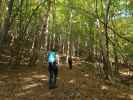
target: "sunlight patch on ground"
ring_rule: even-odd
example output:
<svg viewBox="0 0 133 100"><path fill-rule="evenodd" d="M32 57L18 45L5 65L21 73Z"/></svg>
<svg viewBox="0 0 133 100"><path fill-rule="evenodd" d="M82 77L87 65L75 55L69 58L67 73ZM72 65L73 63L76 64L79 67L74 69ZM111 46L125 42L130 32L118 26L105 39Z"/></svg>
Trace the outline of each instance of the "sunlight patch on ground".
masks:
<svg viewBox="0 0 133 100"><path fill-rule="evenodd" d="M24 82L29 82L33 80L34 79L30 78L26 77L28 78L23 78Z"/></svg>
<svg viewBox="0 0 133 100"><path fill-rule="evenodd" d="M5 62L1 61L0 62L0 63L4 64L8 64L10 62L6 61L8 62L3 61Z"/></svg>
<svg viewBox="0 0 133 100"><path fill-rule="evenodd" d="M55 95L50 91L45 93L41 95L39 95L44 97L46 96L49 97L55 97Z"/></svg>
<svg viewBox="0 0 133 100"><path fill-rule="evenodd" d="M47 78L44 78L40 80L44 81L47 81L49 79Z"/></svg>
<svg viewBox="0 0 133 100"><path fill-rule="evenodd" d="M119 95L118 97L122 99L126 98L125 97L124 95Z"/></svg>
<svg viewBox="0 0 133 100"><path fill-rule="evenodd" d="M128 69L121 69L120 72L120 74L127 76L129 75L133 75L133 71L132 71Z"/></svg>
<svg viewBox="0 0 133 100"><path fill-rule="evenodd" d="M128 94L129 98L132 100L133 100L133 94Z"/></svg>
<svg viewBox="0 0 133 100"><path fill-rule="evenodd" d="M89 77L89 74L84 74L84 77Z"/></svg>
<svg viewBox="0 0 133 100"><path fill-rule="evenodd" d="M101 90L109 90L109 87L104 85L102 85L101 88Z"/></svg>
<svg viewBox="0 0 133 100"><path fill-rule="evenodd" d="M46 75L34 75L31 77L36 78L48 78L48 76Z"/></svg>
<svg viewBox="0 0 133 100"><path fill-rule="evenodd" d="M38 72L32 72L32 74L36 74Z"/></svg>
<svg viewBox="0 0 133 100"><path fill-rule="evenodd" d="M77 63L73 63L73 65L77 65L82 63L80 62L75 62Z"/></svg>
<svg viewBox="0 0 133 100"><path fill-rule="evenodd" d="M0 77L0 78L4 78L4 79L9 77L7 75L3 75L1 76Z"/></svg>
<svg viewBox="0 0 133 100"><path fill-rule="evenodd" d="M6 83L4 81L0 81L0 85L4 85Z"/></svg>
<svg viewBox="0 0 133 100"><path fill-rule="evenodd" d="M127 97L127 94L125 93L120 94L122 95L116 95L120 98L123 99Z"/></svg>
<svg viewBox="0 0 133 100"><path fill-rule="evenodd" d="M58 80L62 78L58 77L57 77Z"/></svg>
<svg viewBox="0 0 133 100"><path fill-rule="evenodd" d="M120 72L120 74L127 76L131 73L128 72Z"/></svg>
<svg viewBox="0 0 133 100"><path fill-rule="evenodd" d="M40 83L32 83L34 84L27 85L22 87L23 91L24 90L37 87L38 86L43 85Z"/></svg>
<svg viewBox="0 0 133 100"><path fill-rule="evenodd" d="M29 91L18 93L14 95L17 96L17 97L26 95L32 92L32 90L29 90Z"/></svg>
<svg viewBox="0 0 133 100"><path fill-rule="evenodd" d="M76 82L76 81L72 79L73 80L68 81L68 83L72 84Z"/></svg>
<svg viewBox="0 0 133 100"><path fill-rule="evenodd" d="M133 94L130 94L128 95L131 100L133 100Z"/></svg>

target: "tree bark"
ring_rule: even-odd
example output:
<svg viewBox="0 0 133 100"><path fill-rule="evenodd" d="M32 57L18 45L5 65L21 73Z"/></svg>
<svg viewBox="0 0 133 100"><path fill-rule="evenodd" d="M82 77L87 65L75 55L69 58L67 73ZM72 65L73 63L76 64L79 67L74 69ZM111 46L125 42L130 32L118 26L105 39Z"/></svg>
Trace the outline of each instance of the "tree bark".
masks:
<svg viewBox="0 0 133 100"><path fill-rule="evenodd" d="M112 76L111 67L109 59L109 41L108 28L109 15L109 11L111 3L111 0L107 0L105 4L105 12L104 25L104 31L105 35L104 33L105 37L106 41L105 40L106 44L105 42L106 47L104 51L103 52L104 68L105 74L107 79L110 79L110 76Z"/></svg>
<svg viewBox="0 0 133 100"><path fill-rule="evenodd" d="M33 53L30 59L30 61L29 65L34 65L35 64L37 59L38 59L39 55L39 51L43 43L44 44L44 42L48 41L47 40L48 32L48 25L49 13L50 15L52 1L50 0L48 2L48 7L44 16L43 21L43 22L40 33L35 37L35 43L33 49L32 48ZM46 44L45 42L45 45L44 46L46 47L45 50L47 47L47 42Z"/></svg>
<svg viewBox="0 0 133 100"><path fill-rule="evenodd" d="M0 31L0 47L4 44L6 44L8 35L8 32L10 28L11 24L11 19L13 6L14 0L8 0L8 9L6 17L4 21L4 23L1 30Z"/></svg>
<svg viewBox="0 0 133 100"><path fill-rule="evenodd" d="M102 23L104 26L104 32L101 33L100 40L101 51L103 56L103 60L102 60L104 64L103 68L105 75L106 79L110 79L111 77L109 76L112 76L111 65L109 59L109 42L108 27L109 17L109 13L111 2L111 0L106 0L105 3L105 8L104 12L105 10L104 17L104 22ZM97 5L98 1L96 0L96 13L97 17L101 23L101 21L100 18L98 14L98 9ZM104 2L101 0L102 4Z"/></svg>
<svg viewBox="0 0 133 100"><path fill-rule="evenodd" d="M114 63L115 67L115 74L118 75L119 73L118 63L118 59L117 48L116 50L117 46L117 42L118 43L117 39L117 35L115 33L114 35L114 39L115 43L113 45L114 57L115 65Z"/></svg>
<svg viewBox="0 0 133 100"><path fill-rule="evenodd" d="M68 58L70 55L70 41L68 39L67 44L67 51L66 60L66 64L68 62Z"/></svg>
<svg viewBox="0 0 133 100"><path fill-rule="evenodd" d="M2 17L1 19L2 15L2 0L0 0L0 27L1 29L2 21Z"/></svg>

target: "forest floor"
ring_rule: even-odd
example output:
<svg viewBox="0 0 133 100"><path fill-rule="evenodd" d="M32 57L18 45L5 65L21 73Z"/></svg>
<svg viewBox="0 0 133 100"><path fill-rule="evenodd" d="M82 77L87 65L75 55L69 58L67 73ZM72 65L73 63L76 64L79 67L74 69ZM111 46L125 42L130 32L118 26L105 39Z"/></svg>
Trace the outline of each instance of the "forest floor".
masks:
<svg viewBox="0 0 133 100"><path fill-rule="evenodd" d="M58 86L57 88L49 90L47 80L48 82L48 76L47 65L43 66L29 67L22 67L18 69L0 70L0 100L133 100L133 91L129 91L127 88L121 87L122 88L118 87L112 85L108 82L96 79L94 72L83 68L88 68L92 66L81 64L83 65L74 65L72 70L69 70L68 66L66 65L60 65L59 68L58 83L57 81Z"/></svg>

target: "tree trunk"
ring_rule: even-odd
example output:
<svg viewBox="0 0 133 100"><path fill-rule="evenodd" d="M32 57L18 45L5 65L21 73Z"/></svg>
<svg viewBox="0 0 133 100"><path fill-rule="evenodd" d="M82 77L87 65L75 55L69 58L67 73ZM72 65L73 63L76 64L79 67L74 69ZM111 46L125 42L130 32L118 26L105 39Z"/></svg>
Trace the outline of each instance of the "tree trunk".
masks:
<svg viewBox="0 0 133 100"><path fill-rule="evenodd" d="M47 18L46 26L45 37L45 46L44 44L45 51L47 51L48 41L48 24L49 18Z"/></svg>
<svg viewBox="0 0 133 100"><path fill-rule="evenodd" d="M43 19L43 23L41 28L41 32L35 37L35 43L33 49L33 53L30 59L30 61L29 65L34 65L35 64L37 59L38 59L39 55L40 47L41 49L42 43L43 45L45 41L45 47L47 47L47 43L46 40L47 42L48 30L48 22L49 16L51 9L51 2L52 4L51 0L49 0L48 3L48 7Z"/></svg>
<svg viewBox="0 0 133 100"><path fill-rule="evenodd" d="M68 58L70 55L69 56L70 52L70 41L68 39L67 44L67 49L66 60L66 64L68 62Z"/></svg>
<svg viewBox="0 0 133 100"><path fill-rule="evenodd" d="M0 28L1 30L2 20L2 0L0 0Z"/></svg>
<svg viewBox="0 0 133 100"><path fill-rule="evenodd" d="M24 42L25 33L23 33L23 26L22 28L23 23L22 19L22 15L23 9L22 11L24 2L25 1L21 0L20 3L19 12L20 12L19 16L20 20L18 34L19 32L19 38L18 36L17 43L16 44L18 49L17 54L16 61L16 65L19 65L22 59L22 53L24 48L22 46L23 40Z"/></svg>
<svg viewBox="0 0 133 100"><path fill-rule="evenodd" d="M108 23L109 19L108 21L109 17L109 12L111 1L112 0L107 0L105 6L105 15L104 22L104 26L105 40L106 40L105 43L106 48L104 49L102 50L104 50L103 53L104 67L105 74L107 79L110 79L110 76L112 76L111 67L109 59L109 42L108 29Z"/></svg>
<svg viewBox="0 0 133 100"><path fill-rule="evenodd" d="M78 38L77 45L77 49L76 56L79 57L80 53L80 35Z"/></svg>
<svg viewBox="0 0 133 100"><path fill-rule="evenodd" d="M13 6L14 0L8 0L8 9L6 17L4 21L4 23L1 30L0 31L0 47L4 44L5 45L6 44L8 40L7 41L8 36L8 32L11 25L11 18Z"/></svg>
<svg viewBox="0 0 133 100"><path fill-rule="evenodd" d="M115 74L118 75L119 73L118 63L118 59L117 48L116 50L117 46L117 42L118 43L116 34L114 34L114 39L115 43L113 45L114 56L115 66Z"/></svg>
<svg viewBox="0 0 133 100"><path fill-rule="evenodd" d="M75 56L75 52L76 48L75 47L75 43L71 44L73 45L72 48L72 56Z"/></svg>
<svg viewBox="0 0 133 100"><path fill-rule="evenodd" d="M50 50L52 45L52 37L53 36L49 35L49 43L48 50Z"/></svg>
<svg viewBox="0 0 133 100"><path fill-rule="evenodd" d="M63 41L62 48L62 52L64 56L65 53L65 43Z"/></svg>
<svg viewBox="0 0 133 100"><path fill-rule="evenodd" d="M38 40L39 36L36 36L33 43L32 48L31 52L32 50L32 54L30 58L29 65L30 66L34 65L35 64L38 57L38 49L36 49L40 47L38 47L39 45L39 38Z"/></svg>
<svg viewBox="0 0 133 100"><path fill-rule="evenodd" d="M55 48L55 42L56 44L55 37L55 32L53 35L53 47L51 48Z"/></svg>

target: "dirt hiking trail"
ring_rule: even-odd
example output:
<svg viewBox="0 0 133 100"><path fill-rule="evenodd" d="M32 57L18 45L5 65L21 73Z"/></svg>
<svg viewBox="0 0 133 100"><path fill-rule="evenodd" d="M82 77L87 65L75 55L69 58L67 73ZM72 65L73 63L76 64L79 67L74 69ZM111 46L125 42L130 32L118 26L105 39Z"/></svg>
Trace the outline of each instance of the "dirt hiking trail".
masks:
<svg viewBox="0 0 133 100"><path fill-rule="evenodd" d="M12 69L8 70L0 71L0 100L133 100L133 93L128 91L127 89L119 89L115 87L108 83L96 79L94 73L90 71L85 69L84 71L81 66L83 65L74 65L73 69L71 70L70 71L67 65L60 65L59 68L58 82L57 80L58 87L54 89L49 90L48 87L48 82L47 84L48 78L47 65L43 66L29 67L23 67L19 69ZM89 66L90 65L86 66L89 67Z"/></svg>

